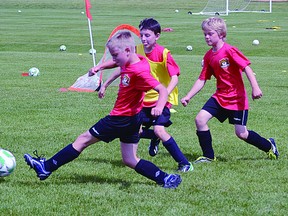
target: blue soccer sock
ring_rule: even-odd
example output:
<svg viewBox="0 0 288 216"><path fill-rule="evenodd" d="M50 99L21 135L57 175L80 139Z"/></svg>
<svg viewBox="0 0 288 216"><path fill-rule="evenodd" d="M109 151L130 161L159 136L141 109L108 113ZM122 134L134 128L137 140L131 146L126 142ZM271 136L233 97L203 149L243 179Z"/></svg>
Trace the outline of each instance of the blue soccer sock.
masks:
<svg viewBox="0 0 288 216"><path fill-rule="evenodd" d="M256 147L265 152L268 152L271 148L271 143L266 139L260 136L260 135L253 131L249 130L248 132L249 132L247 139L244 141Z"/></svg>
<svg viewBox="0 0 288 216"><path fill-rule="evenodd" d="M140 138L151 139L156 139L159 138L155 135L154 130L150 129L143 129L143 130L140 135Z"/></svg>
<svg viewBox="0 0 288 216"><path fill-rule="evenodd" d="M180 164L187 165L189 164L189 162L184 155L177 144L173 137L169 137L171 138L164 142L163 143L164 146L173 158L174 160Z"/></svg>
<svg viewBox="0 0 288 216"><path fill-rule="evenodd" d="M136 172L154 181L158 184L164 184L164 179L168 174L164 172L154 164L152 162L141 159L137 164L135 168L134 168Z"/></svg>
<svg viewBox="0 0 288 216"><path fill-rule="evenodd" d="M69 144L69 145L65 147L48 160L44 162L44 165L46 170L51 172L56 170L61 166L65 164L70 162L75 159L80 155L80 152L79 152L73 148L72 144Z"/></svg>
<svg viewBox="0 0 288 216"><path fill-rule="evenodd" d="M214 159L214 151L212 145L212 137L210 131L210 130L206 131L196 131L196 133L198 137L199 143L203 153L204 158L205 157L207 157L211 159Z"/></svg>

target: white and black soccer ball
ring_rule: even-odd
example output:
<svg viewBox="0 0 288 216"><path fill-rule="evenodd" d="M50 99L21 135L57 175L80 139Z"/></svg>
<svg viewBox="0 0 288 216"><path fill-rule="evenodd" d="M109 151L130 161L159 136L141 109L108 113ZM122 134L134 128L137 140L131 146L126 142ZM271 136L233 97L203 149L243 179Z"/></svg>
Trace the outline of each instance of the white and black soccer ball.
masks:
<svg viewBox="0 0 288 216"><path fill-rule="evenodd" d="M189 44L186 48L187 51L192 51L193 49L194 48L190 45Z"/></svg>
<svg viewBox="0 0 288 216"><path fill-rule="evenodd" d="M60 51L66 51L66 46L65 45L61 45L59 48Z"/></svg>
<svg viewBox="0 0 288 216"><path fill-rule="evenodd" d="M9 151L4 149L0 149L0 177L3 177L8 176L15 170L16 166L16 160L13 154Z"/></svg>
<svg viewBox="0 0 288 216"><path fill-rule="evenodd" d="M259 45L259 40L255 39L254 41L253 39L252 45L256 45L255 46Z"/></svg>
<svg viewBox="0 0 288 216"><path fill-rule="evenodd" d="M34 67L33 67L31 68L30 68L28 72L29 76L39 76L40 74L40 72L38 68Z"/></svg>

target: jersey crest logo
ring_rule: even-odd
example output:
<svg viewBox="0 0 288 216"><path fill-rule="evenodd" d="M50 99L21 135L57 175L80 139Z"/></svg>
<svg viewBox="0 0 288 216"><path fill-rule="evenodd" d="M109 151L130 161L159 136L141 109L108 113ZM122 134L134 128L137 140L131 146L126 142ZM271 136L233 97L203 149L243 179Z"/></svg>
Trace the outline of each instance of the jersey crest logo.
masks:
<svg viewBox="0 0 288 216"><path fill-rule="evenodd" d="M221 69L222 68L227 68L230 64L228 59L227 58L223 58L225 59L222 59L219 61Z"/></svg>
<svg viewBox="0 0 288 216"><path fill-rule="evenodd" d="M122 80L123 81L121 81L124 86L129 86L130 81L130 77L126 74L124 74Z"/></svg>

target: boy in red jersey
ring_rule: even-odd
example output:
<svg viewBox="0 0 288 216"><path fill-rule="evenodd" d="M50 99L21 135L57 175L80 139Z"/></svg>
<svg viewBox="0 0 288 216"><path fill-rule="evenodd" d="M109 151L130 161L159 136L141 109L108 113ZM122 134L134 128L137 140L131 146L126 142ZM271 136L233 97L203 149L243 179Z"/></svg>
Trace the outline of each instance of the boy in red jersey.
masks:
<svg viewBox="0 0 288 216"><path fill-rule="evenodd" d="M205 54L202 71L198 79L186 96L181 99L181 103L186 107L189 102L205 85L206 81L210 79L213 74L217 81L217 90L206 103L196 117L195 121L197 130L196 131L203 154L204 155L200 157L193 163L211 162L216 160L212 146L212 139L209 128L207 123L211 118L216 117L222 123L228 118L230 124L234 124L235 132L237 137L267 153L269 159L277 159L279 155L274 138L265 139L255 132L246 128L249 107L248 100L242 77L242 71L246 74L252 88L252 100L262 98L262 92L258 84L255 76L250 66L250 62L237 48L225 43L226 35L226 25L223 19L216 17L206 19L202 23L202 28L207 45L213 47Z"/></svg>
<svg viewBox="0 0 288 216"><path fill-rule="evenodd" d="M150 70L153 77L166 87L169 95L162 114L156 117L151 115L151 110L155 107L158 102L159 93L152 89L146 92L144 99L144 105L142 110L143 122L143 127L140 136L142 138L150 139L149 154L154 157L158 152L158 146L161 141L174 160L178 163L178 172L185 172L192 171L193 167L182 152L174 139L165 129L173 123L170 120L170 108L174 105L178 105L178 91L177 87L178 81L178 77L180 74L180 69L168 49L156 43L160 37L161 31L161 27L158 21L152 18L145 18L139 23L140 36L142 44L136 47L137 53L146 57L150 65ZM99 91L99 96L102 97L105 95L106 88L121 74L116 70L105 82L101 87ZM153 129L149 128L153 125Z"/></svg>
<svg viewBox="0 0 288 216"><path fill-rule="evenodd" d="M27 154L24 155L25 160L30 167L34 169L40 180L44 180L50 176L50 174L61 166L68 163L77 158L84 149L93 144L100 141L109 142L117 138L120 138L122 158L125 165L133 169L138 173L154 181L165 188L176 188L182 181L180 176L175 174L168 174L159 169L157 166L150 162L136 157L139 138L139 130L142 122L141 113L145 92L153 88L159 93L159 100L156 106L151 111L151 115L156 117L161 115L167 99L167 92L166 88L151 76L149 64L145 58L135 53L135 43L130 32L125 31L117 34L106 43L114 62L113 67L120 66L121 70L121 81L119 85L118 95L113 108L109 115L101 119L87 131L80 135L75 141L64 148L47 161L45 158L34 158ZM90 70L88 74L93 75L98 71ZM109 67L102 65L101 70Z"/></svg>

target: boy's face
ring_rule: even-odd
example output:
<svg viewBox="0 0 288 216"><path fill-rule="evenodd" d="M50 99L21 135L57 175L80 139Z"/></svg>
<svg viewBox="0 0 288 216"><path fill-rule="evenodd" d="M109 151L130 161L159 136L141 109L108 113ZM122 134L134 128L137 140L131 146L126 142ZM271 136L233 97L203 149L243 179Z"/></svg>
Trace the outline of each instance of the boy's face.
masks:
<svg viewBox="0 0 288 216"><path fill-rule="evenodd" d="M142 43L144 47L145 48L149 50L149 49L154 47L156 43L160 36L160 34L156 34L152 31L147 29L142 29L140 32L140 38Z"/></svg>
<svg viewBox="0 0 288 216"><path fill-rule="evenodd" d="M109 48L109 51L112 57L114 62L119 66L122 66L127 64L129 60L129 58L130 54L129 56L130 51L129 48L125 48L124 50L118 49L120 48L117 47L113 48Z"/></svg>
<svg viewBox="0 0 288 216"><path fill-rule="evenodd" d="M203 32L205 39L206 42L208 46L216 46L219 41L222 40L219 36L217 32L214 30L204 30Z"/></svg>

